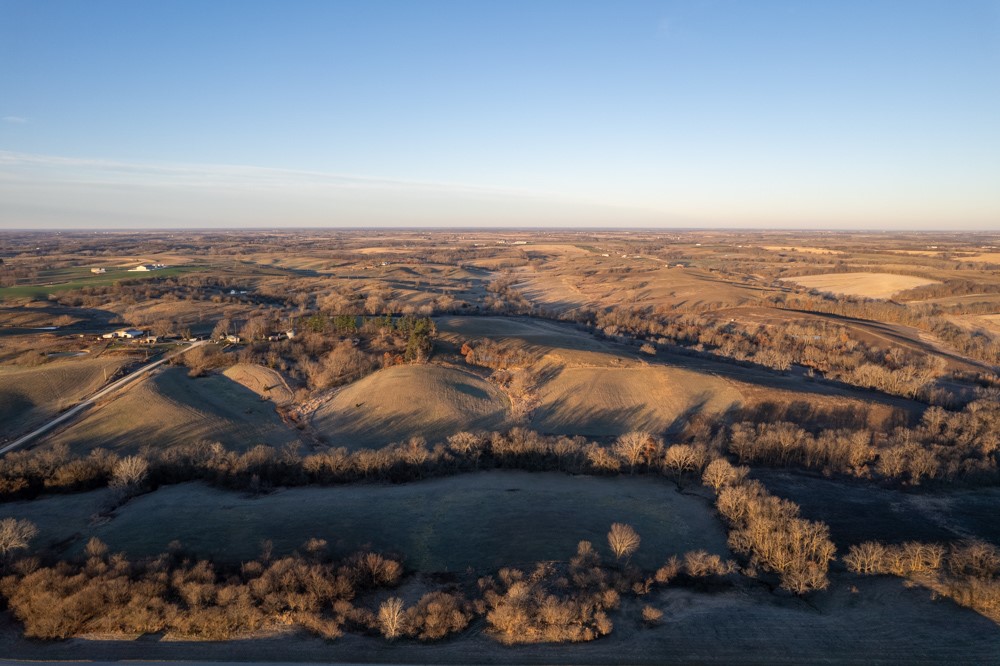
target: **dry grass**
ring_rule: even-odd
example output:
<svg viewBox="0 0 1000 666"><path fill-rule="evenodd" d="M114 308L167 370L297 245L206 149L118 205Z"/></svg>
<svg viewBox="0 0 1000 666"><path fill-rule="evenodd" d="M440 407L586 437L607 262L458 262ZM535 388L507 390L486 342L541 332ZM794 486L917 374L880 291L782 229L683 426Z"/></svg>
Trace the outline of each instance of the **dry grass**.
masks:
<svg viewBox="0 0 1000 666"><path fill-rule="evenodd" d="M294 395L284 378L275 370L262 366L254 364L239 363L228 368L223 372L225 376L247 388L262 398L268 399L280 406L286 406L293 401Z"/></svg>
<svg viewBox="0 0 1000 666"><path fill-rule="evenodd" d="M126 452L136 451L145 446L160 448L202 440L219 441L231 448L246 449L261 443L280 445L296 441L296 433L282 422L272 403L262 399L246 388L220 374L192 380L182 368L167 368L119 393L109 401L87 412L84 418L52 438L52 442L64 442L77 450L101 447Z"/></svg>
<svg viewBox="0 0 1000 666"><path fill-rule="evenodd" d="M36 367L0 366L0 435L11 435L39 424L48 418L73 405L96 391L105 384L105 377L110 378L128 360L121 357L75 358L52 362Z"/></svg>
<svg viewBox="0 0 1000 666"><path fill-rule="evenodd" d="M599 308L630 304L640 307L670 306L674 307L733 306L757 303L769 293L766 289L737 284L711 272L699 269L667 266L655 260L637 259L600 258L597 263L592 255L581 259L562 259L548 263L542 269L526 268L519 271L520 280L516 286L531 303L556 312L566 312L582 307ZM630 267L630 272L616 272L618 267Z"/></svg>
<svg viewBox="0 0 1000 666"><path fill-rule="evenodd" d="M802 286L809 288L841 295L859 296L870 298L889 298L901 291L935 283L939 281L912 276L881 273L858 272L856 273L838 273L806 276L786 279Z"/></svg>
<svg viewBox="0 0 1000 666"><path fill-rule="evenodd" d="M540 405L534 414L532 425L539 431L594 436L614 436L633 430L661 433L684 421L685 417L698 413L721 413L732 407L742 404L742 394L729 382L706 374L664 366L614 368L565 368L539 388Z"/></svg>
<svg viewBox="0 0 1000 666"><path fill-rule="evenodd" d="M763 249L776 252L791 251L799 252L808 254L831 255L836 255L845 254L843 251L817 247L799 246L762 246Z"/></svg>
<svg viewBox="0 0 1000 666"><path fill-rule="evenodd" d="M375 447L421 435L430 441L436 441L461 430L502 429L508 425L508 400L497 388L474 375L459 370L427 365L390 367L353 383L338 391L313 414L312 427L332 444L349 448Z"/></svg>

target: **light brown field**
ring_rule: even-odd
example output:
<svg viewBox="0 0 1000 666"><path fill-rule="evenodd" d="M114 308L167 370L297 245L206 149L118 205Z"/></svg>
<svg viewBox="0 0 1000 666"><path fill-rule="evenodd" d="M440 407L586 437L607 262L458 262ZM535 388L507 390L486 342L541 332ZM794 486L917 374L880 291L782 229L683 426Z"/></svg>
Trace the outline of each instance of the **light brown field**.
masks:
<svg viewBox="0 0 1000 666"><path fill-rule="evenodd" d="M966 257L961 257L959 261L969 261L987 263L1000 263L1000 252L990 252L988 253L981 253Z"/></svg>
<svg viewBox="0 0 1000 666"><path fill-rule="evenodd" d="M332 445L350 448L379 447L414 436L421 436L434 443L460 430L502 429L509 425L509 401L496 387L474 375L460 370L430 365L408 365L387 368L346 386L336 392L313 413L311 420L312 429Z"/></svg>
<svg viewBox="0 0 1000 666"><path fill-rule="evenodd" d="M899 292L921 286L938 283L938 281L914 276L880 273L859 272L855 273L836 273L806 276L784 279L808 288L837 294L881 299L890 297Z"/></svg>
<svg viewBox="0 0 1000 666"><path fill-rule="evenodd" d="M351 251L356 253L365 255L376 254L413 254L421 252L423 249L414 247L410 248L386 247L365 247L352 250Z"/></svg>
<svg viewBox="0 0 1000 666"><path fill-rule="evenodd" d="M61 411L70 407L99 389L128 360L121 357L87 358L79 357L46 363L38 367L26 368L6 365L0 366L0 436L10 436L38 424Z"/></svg>
<svg viewBox="0 0 1000 666"><path fill-rule="evenodd" d="M712 305L733 306L755 303L770 293L768 288L735 283L709 271L695 268L685 268L663 265L648 259L603 259L609 266L595 270L594 259L588 258L564 262L539 269L529 267L518 270L520 280L516 286L530 302L558 313L565 313L581 307L611 307L624 304L633 304L638 307L651 306L695 307ZM620 270L624 266L628 267L627 273Z"/></svg>
<svg viewBox="0 0 1000 666"><path fill-rule="evenodd" d="M794 251L809 254L832 255L838 255L845 254L843 251L818 247L798 246L762 246L763 249L776 252L787 251Z"/></svg>
<svg viewBox="0 0 1000 666"><path fill-rule="evenodd" d="M294 400L294 394L281 374L270 368L254 364L238 363L224 370L223 375L249 389L262 398L269 400L280 406L286 406Z"/></svg>
<svg viewBox="0 0 1000 666"><path fill-rule="evenodd" d="M535 244L534 243L521 246L512 246L517 249L527 252L532 252L561 255L585 256L591 254L590 251L576 245L568 244L561 244L543 243Z"/></svg>
<svg viewBox="0 0 1000 666"><path fill-rule="evenodd" d="M696 413L718 414L742 404L742 395L733 385L723 379L674 367L650 366L618 368L565 368L539 388L540 405L532 418L532 427L544 432L600 436L614 436L630 430L642 430L661 434L682 424L685 418Z"/></svg>
<svg viewBox="0 0 1000 666"><path fill-rule="evenodd" d="M99 447L129 452L137 451L146 446L157 448L202 441L218 441L233 449L247 449L259 444L282 445L297 441L296 433L282 422L271 402L263 399L250 390L220 374L192 380L183 368L166 368L126 389L107 401L87 411L82 419L50 439L55 443L63 442L78 451Z"/></svg>

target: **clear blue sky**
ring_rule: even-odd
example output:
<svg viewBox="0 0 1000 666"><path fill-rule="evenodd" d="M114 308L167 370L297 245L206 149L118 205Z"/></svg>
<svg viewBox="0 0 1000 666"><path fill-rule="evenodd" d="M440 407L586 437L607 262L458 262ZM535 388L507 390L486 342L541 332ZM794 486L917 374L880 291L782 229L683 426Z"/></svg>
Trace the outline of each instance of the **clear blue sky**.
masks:
<svg viewBox="0 0 1000 666"><path fill-rule="evenodd" d="M705 226L1000 229L1000 0L587 1L577 0L278 2L0 0L0 227L500 225Z"/></svg>

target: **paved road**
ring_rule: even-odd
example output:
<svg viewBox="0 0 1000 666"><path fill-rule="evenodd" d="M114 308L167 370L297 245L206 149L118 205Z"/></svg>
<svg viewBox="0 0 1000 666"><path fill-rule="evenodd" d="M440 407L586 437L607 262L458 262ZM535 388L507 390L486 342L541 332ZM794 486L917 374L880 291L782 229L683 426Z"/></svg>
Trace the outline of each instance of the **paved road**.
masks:
<svg viewBox="0 0 1000 666"><path fill-rule="evenodd" d="M185 348L165 356L161 359L143 367L110 384L92 396L54 418L50 421L12 442L0 448L0 455L16 449L49 431L59 425L68 421L100 399L128 385L140 377L150 372L162 364L197 347L208 343L210 341L205 340L187 344Z"/></svg>

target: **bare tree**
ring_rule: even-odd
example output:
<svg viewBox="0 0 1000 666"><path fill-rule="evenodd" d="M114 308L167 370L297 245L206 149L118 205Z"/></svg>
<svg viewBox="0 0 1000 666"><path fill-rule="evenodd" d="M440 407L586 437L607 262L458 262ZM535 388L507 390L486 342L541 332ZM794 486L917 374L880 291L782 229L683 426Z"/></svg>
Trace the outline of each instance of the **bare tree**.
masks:
<svg viewBox="0 0 1000 666"><path fill-rule="evenodd" d="M616 558L620 561L624 558L627 561L637 550L640 544L641 539L639 535L630 525L619 523L613 523L607 537L609 546Z"/></svg>
<svg viewBox="0 0 1000 666"><path fill-rule="evenodd" d="M397 597L391 597L382 603L379 609L378 616L379 625L383 634L387 639L392 640L396 638L402 633L403 629L405 614L403 610L403 600Z"/></svg>
<svg viewBox="0 0 1000 666"><path fill-rule="evenodd" d="M652 435L646 432L637 431L633 431L621 435L615 442L612 448L614 453L621 459L630 466L630 473L634 473L636 467L643 459L653 440Z"/></svg>
<svg viewBox="0 0 1000 666"><path fill-rule="evenodd" d="M706 467L702 477L703 483L711 487L717 492L723 487L738 484L746 477L749 471L747 467L735 467L723 458L717 458L710 463Z"/></svg>
<svg viewBox="0 0 1000 666"><path fill-rule="evenodd" d="M128 456L116 462L112 471L112 478L109 484L111 488L124 496L128 496L135 493L141 486L148 476L148 462L142 456Z"/></svg>
<svg viewBox="0 0 1000 666"><path fill-rule="evenodd" d="M38 533L38 528L31 522L25 519L6 518L0 521L0 558L6 557L12 551L27 548L30 542Z"/></svg>
<svg viewBox="0 0 1000 666"><path fill-rule="evenodd" d="M664 468L672 470L676 475L679 482L684 473L696 471L702 463L702 452L695 447L687 444L678 444L669 447L666 451L663 461Z"/></svg>

